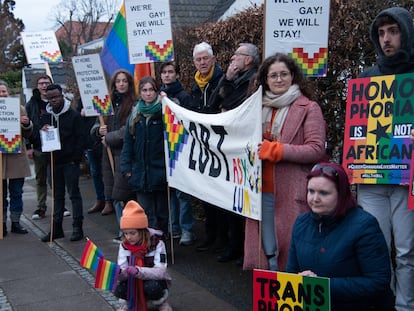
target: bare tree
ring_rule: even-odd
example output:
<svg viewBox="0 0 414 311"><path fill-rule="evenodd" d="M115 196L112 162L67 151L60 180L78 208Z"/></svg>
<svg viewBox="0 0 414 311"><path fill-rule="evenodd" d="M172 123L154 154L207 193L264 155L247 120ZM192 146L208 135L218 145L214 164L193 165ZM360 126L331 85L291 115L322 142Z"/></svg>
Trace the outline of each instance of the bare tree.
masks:
<svg viewBox="0 0 414 311"><path fill-rule="evenodd" d="M79 44L85 43L104 36L109 30L119 10L119 0L62 0L54 9L54 18L58 27L57 35L62 51L64 58L73 56Z"/></svg>

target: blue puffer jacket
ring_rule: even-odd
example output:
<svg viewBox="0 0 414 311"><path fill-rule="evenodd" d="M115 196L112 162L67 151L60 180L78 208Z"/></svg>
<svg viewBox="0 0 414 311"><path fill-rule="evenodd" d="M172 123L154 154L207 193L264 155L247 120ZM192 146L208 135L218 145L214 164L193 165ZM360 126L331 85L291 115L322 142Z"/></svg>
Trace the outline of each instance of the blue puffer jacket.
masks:
<svg viewBox="0 0 414 311"><path fill-rule="evenodd" d="M296 221L293 229L288 262L286 272L297 273L307 270L311 270L319 276L330 278L331 306L331 311L348 310L392 310L392 295L390 289L390 261L386 243L377 221L373 216L359 208L354 208L343 218L320 217L312 213L306 213L299 216ZM374 309L369 308L376 305Z"/></svg>
<svg viewBox="0 0 414 311"><path fill-rule="evenodd" d="M147 192L165 190L167 186L164 153L163 122L161 111L149 117L140 114L134 121L129 117L125 132L124 143L121 154L121 170L122 174L131 173L131 177L127 180L133 191ZM135 125L129 124L135 121Z"/></svg>

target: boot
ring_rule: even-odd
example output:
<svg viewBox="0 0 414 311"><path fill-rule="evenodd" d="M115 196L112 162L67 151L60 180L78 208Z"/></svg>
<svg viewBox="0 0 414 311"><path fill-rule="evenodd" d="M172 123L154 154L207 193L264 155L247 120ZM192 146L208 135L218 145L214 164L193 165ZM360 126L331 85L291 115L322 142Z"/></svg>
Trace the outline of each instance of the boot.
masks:
<svg viewBox="0 0 414 311"><path fill-rule="evenodd" d="M89 208L87 212L89 214L100 212L104 209L105 205L105 202L102 200L97 200L93 207Z"/></svg>
<svg viewBox="0 0 414 311"><path fill-rule="evenodd" d="M62 225L62 222L58 223L53 222L53 233L52 240L58 239L64 237L64 233ZM49 232L49 233L42 237L41 240L42 242L46 242L50 241L51 237L51 232Z"/></svg>
<svg viewBox="0 0 414 311"><path fill-rule="evenodd" d="M3 237L7 236L7 229L6 222L3 222Z"/></svg>
<svg viewBox="0 0 414 311"><path fill-rule="evenodd" d="M115 212L113 205L113 203L111 202L105 202L105 205L101 213L102 217L103 216L109 215Z"/></svg>
<svg viewBox="0 0 414 311"><path fill-rule="evenodd" d="M13 233L22 234L27 234L28 232L25 228L21 226L19 222L12 222L11 232Z"/></svg>
<svg viewBox="0 0 414 311"><path fill-rule="evenodd" d="M73 225L73 230L72 234L70 238L70 241L78 241L83 239L84 235L83 236L82 222L77 222L77 223Z"/></svg>

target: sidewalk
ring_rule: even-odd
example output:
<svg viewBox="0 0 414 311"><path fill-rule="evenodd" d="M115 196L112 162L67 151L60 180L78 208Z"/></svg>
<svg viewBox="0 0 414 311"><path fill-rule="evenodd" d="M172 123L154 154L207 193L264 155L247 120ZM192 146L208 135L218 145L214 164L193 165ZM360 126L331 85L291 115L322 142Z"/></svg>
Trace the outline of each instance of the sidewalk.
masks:
<svg viewBox="0 0 414 311"><path fill-rule="evenodd" d="M72 231L70 216L64 219L65 238L56 240L53 244L40 242L40 237L49 232L50 224L51 198L48 196L48 209L46 218L39 220L32 221L31 216L36 206L36 194L33 181L28 180L24 185L24 214L21 220L22 225L29 229L29 234L23 235L14 234L10 232L10 221L7 222L8 234L0 243L0 311L12 310L17 311L57 310L61 311L84 310L90 311L99 310L116 310L118 302L111 292L94 289L94 274L90 271L79 266L79 261L86 241L72 242L68 241ZM169 301L175 311L186 311L190 310L207 311L221 310L232 311L237 309L225 301L216 297L207 290L187 278L172 268L168 269L173 279ZM89 204L84 204L84 231L103 252L106 258L115 262L119 245L111 242L116 233L116 217L106 218L104 224L93 222L93 217L103 217L99 215L93 216L86 213ZM93 190L90 179L81 178L80 184L84 202L93 202ZM69 198L66 202L67 209L71 211Z"/></svg>

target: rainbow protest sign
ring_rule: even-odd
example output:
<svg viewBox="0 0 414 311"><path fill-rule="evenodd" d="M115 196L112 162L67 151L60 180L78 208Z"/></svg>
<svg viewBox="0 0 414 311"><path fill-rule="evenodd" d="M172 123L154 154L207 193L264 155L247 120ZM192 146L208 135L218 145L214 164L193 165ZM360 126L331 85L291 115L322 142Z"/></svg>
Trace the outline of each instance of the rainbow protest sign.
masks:
<svg viewBox="0 0 414 311"><path fill-rule="evenodd" d="M410 132L413 127L414 117L414 74L394 75L355 79L350 80L348 86L347 104L345 126L343 156L343 167L347 172L351 183L372 184L409 184L412 161L413 145L409 137Z"/></svg>
<svg viewBox="0 0 414 311"><path fill-rule="evenodd" d="M20 119L20 103L18 98L7 97L9 98L0 98L0 153L19 153L21 150L21 142Z"/></svg>
<svg viewBox="0 0 414 311"><path fill-rule="evenodd" d="M63 61L60 49L54 31L44 31L42 32L22 32L21 34L24 48L27 60L29 64L46 63L55 63Z"/></svg>
<svg viewBox="0 0 414 311"><path fill-rule="evenodd" d="M108 290L115 290L120 268L118 264L107 260L101 257L99 260L98 267L96 273L95 283L94 287L99 289Z"/></svg>
<svg viewBox="0 0 414 311"><path fill-rule="evenodd" d="M263 270L253 270L253 311L288 310L293 310L298 311L307 310L330 311L330 282L329 278L301 276L297 274L286 273Z"/></svg>
<svg viewBox="0 0 414 311"><path fill-rule="evenodd" d="M90 240L88 239L83 252L80 260L80 264L82 267L96 271L98 267L99 259L104 257L102 251L98 249L96 245Z"/></svg>

